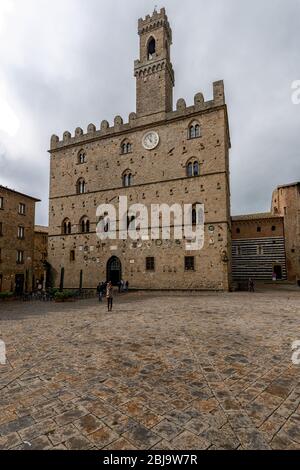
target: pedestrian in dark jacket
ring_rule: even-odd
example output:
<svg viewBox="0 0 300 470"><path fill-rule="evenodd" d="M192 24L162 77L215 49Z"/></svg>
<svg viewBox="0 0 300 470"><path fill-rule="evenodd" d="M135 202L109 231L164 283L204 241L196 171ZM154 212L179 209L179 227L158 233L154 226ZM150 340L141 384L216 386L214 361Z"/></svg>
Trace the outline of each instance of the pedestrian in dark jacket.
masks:
<svg viewBox="0 0 300 470"><path fill-rule="evenodd" d="M99 281L99 284L97 286L97 291L99 302L102 302L102 285Z"/></svg>
<svg viewBox="0 0 300 470"><path fill-rule="evenodd" d="M106 295L107 301L108 311L112 311L113 303L113 288L111 280L107 285L106 290Z"/></svg>
<svg viewBox="0 0 300 470"><path fill-rule="evenodd" d="M255 288L254 290L254 282L252 278L249 278L248 285L248 291L250 292L254 292Z"/></svg>

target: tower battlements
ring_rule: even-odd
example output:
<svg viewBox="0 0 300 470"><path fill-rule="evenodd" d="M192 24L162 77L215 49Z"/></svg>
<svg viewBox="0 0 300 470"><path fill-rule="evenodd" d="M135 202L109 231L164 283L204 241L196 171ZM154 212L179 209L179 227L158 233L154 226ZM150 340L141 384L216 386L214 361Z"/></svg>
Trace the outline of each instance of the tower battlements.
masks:
<svg viewBox="0 0 300 470"><path fill-rule="evenodd" d="M148 15L144 18L140 18L138 21L138 31L139 35L146 33L163 26L165 27L171 41L172 37L172 33L171 29L166 12L165 8L161 8L159 12L155 10L154 11L152 15Z"/></svg>

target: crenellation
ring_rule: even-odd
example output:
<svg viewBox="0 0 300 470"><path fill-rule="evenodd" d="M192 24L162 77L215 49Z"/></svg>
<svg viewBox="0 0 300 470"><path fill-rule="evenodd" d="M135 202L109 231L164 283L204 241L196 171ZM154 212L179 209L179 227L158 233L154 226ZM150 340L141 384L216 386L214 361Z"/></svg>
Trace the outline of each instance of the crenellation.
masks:
<svg viewBox="0 0 300 470"><path fill-rule="evenodd" d="M52 149L56 147L59 142L59 137L56 135L52 135L50 143L50 148Z"/></svg>
<svg viewBox="0 0 300 470"><path fill-rule="evenodd" d="M171 40L172 36L172 33L168 19L168 18L166 14L165 8L161 8L159 12L155 9L152 15L146 15L144 19L140 18L138 21L138 32L140 35L146 33L150 32L163 26L165 26L168 35Z"/></svg>
<svg viewBox="0 0 300 470"><path fill-rule="evenodd" d="M84 132L83 134L83 129L79 127L78 126L75 130L75 137L79 137L83 136Z"/></svg>
<svg viewBox="0 0 300 470"><path fill-rule="evenodd" d="M196 108L201 108L204 104L204 97L202 93L197 93L194 97L194 104Z"/></svg>
<svg viewBox="0 0 300 470"><path fill-rule="evenodd" d="M100 127L101 131L107 131L109 128L109 122L106 120L102 120Z"/></svg>
<svg viewBox="0 0 300 470"><path fill-rule="evenodd" d="M72 137L70 132L69 131L65 131L63 135L63 142L65 143L70 141L71 137Z"/></svg>
<svg viewBox="0 0 300 470"><path fill-rule="evenodd" d="M128 119L128 123L124 123L122 117L118 115L114 118L114 124L112 127L107 120L102 120L99 131L93 123L88 125L86 134L85 135L81 127L76 128L74 138L69 131L64 132L62 141L60 141L58 136L54 135L51 138L50 147L50 151L64 147L66 145L70 145L88 142L91 139L110 136L120 132L127 131L148 125L148 121L147 117L139 116L134 112L130 112ZM214 108L225 104L224 87L223 81L213 82L214 100L205 101L202 93L200 92L196 93L194 97L194 105L187 106L185 99L181 98L177 100L176 106L176 110L172 110L164 115L165 122L175 118L188 116L195 113L204 112ZM157 122L161 121L162 115L157 115ZM153 117L150 122L153 123Z"/></svg>
<svg viewBox="0 0 300 470"><path fill-rule="evenodd" d="M225 100L224 83L221 79L220 81L213 82L213 100L216 106L217 105L223 105L225 104Z"/></svg>
<svg viewBox="0 0 300 470"><path fill-rule="evenodd" d="M114 128L118 128L118 129L124 124L123 121L122 117L118 115L114 118Z"/></svg>
<svg viewBox="0 0 300 470"><path fill-rule="evenodd" d="M185 111L186 109L186 101L182 98L181 98L177 100L176 109L178 111Z"/></svg>
<svg viewBox="0 0 300 470"><path fill-rule="evenodd" d="M135 122L137 118L137 116L135 112L131 112L129 115L129 124L134 125Z"/></svg>
<svg viewBox="0 0 300 470"><path fill-rule="evenodd" d="M90 123L87 128L87 133L91 134L96 132L96 126L92 123Z"/></svg>

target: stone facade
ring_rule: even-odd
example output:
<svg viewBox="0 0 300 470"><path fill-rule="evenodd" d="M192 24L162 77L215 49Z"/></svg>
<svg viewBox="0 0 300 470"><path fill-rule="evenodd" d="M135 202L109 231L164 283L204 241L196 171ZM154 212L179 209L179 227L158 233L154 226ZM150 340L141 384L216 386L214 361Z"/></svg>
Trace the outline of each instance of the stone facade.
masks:
<svg viewBox="0 0 300 470"><path fill-rule="evenodd" d="M285 243L287 258L288 276L288 280L293 281L300 281L300 182L296 182L288 185L279 186L273 193L272 200L272 210L273 214L277 214L284 217L285 233Z"/></svg>
<svg viewBox="0 0 300 470"><path fill-rule="evenodd" d="M140 58L135 63L134 72L137 84L137 96L136 113L130 113L128 122L124 123L120 116L116 116L113 127L103 120L99 129L91 123L85 134L81 128L77 128L73 137L70 132L65 132L61 141L55 134L51 139L50 158L49 259L52 266L56 285L66 288L93 288L101 281L110 277L112 265L119 270L118 276L129 281L130 287L149 289L206 289L229 290L231 276L231 229L229 175L229 159L230 139L223 81L213 83L213 100L205 101L201 93L196 94L193 105L188 107L183 99L179 99L174 111L172 105L174 74L170 58L170 48L172 41L172 32L164 9L138 22L140 42ZM184 240L170 240L136 241L129 240L100 241L96 234L97 219L96 210L100 203L118 203L119 196L127 196L130 204L142 203L148 207L152 204L188 204L203 203L205 207L205 238L204 249L197 251L187 251ZM145 133L155 131L159 137L159 144L151 150L146 150L142 143ZM198 170L193 177L189 172L189 163L198 163ZM194 269L187 269L185 257L193 257ZM124 186L124 175L130 175L130 185ZM152 258L151 269L147 268L147 258ZM190 129L199 126L194 135Z"/></svg>
<svg viewBox="0 0 300 470"><path fill-rule="evenodd" d="M251 277L255 279L270 280L277 274L277 280L286 280L300 284L300 182L278 186L273 192L272 199L271 212L267 213L236 216L232 218L232 254L233 280L239 280Z"/></svg>
<svg viewBox="0 0 300 470"><path fill-rule="evenodd" d="M33 282L33 286L36 288L40 283L45 289L46 285L47 272L46 268L45 263L48 257L48 227L36 225L34 231L34 251Z"/></svg>
<svg viewBox="0 0 300 470"><path fill-rule="evenodd" d="M287 276L285 247L284 218L270 213L262 213L260 214L252 214L232 217L232 272L234 281L247 280L249 279L271 281L276 273L276 280L286 280Z"/></svg>
<svg viewBox="0 0 300 470"><path fill-rule="evenodd" d="M24 290L30 291L32 286L34 248L34 235L35 205L39 200L2 186L0 186L0 291L14 291L21 294Z"/></svg>

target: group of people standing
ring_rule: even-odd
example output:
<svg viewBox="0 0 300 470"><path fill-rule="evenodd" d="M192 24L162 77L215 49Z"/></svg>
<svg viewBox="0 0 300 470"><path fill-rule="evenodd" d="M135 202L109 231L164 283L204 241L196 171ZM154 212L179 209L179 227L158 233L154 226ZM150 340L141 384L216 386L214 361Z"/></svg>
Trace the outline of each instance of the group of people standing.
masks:
<svg viewBox="0 0 300 470"><path fill-rule="evenodd" d="M113 285L111 281L107 282L102 282L98 284L97 288L97 292L99 300L99 302L102 302L104 296L106 297L107 301L107 303L108 311L112 311L113 305ZM126 282L122 280L118 282L118 285L119 293L124 292L128 292L129 288L129 284L127 280Z"/></svg>

